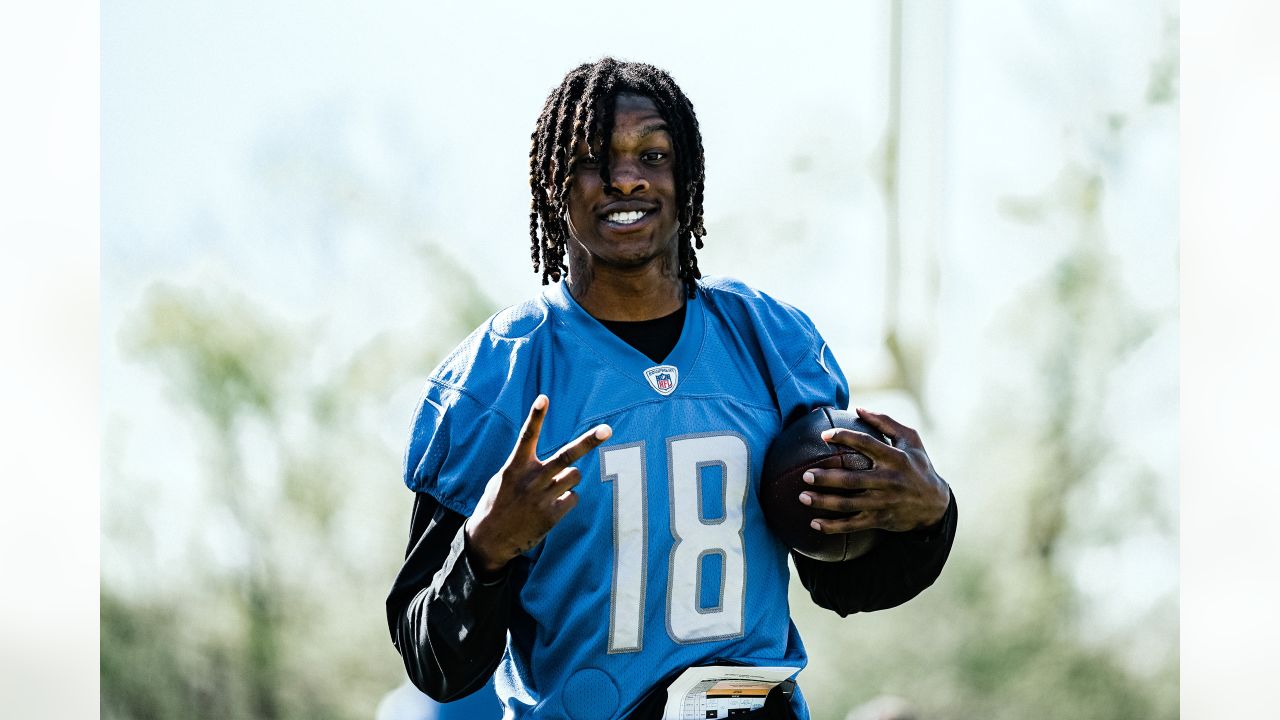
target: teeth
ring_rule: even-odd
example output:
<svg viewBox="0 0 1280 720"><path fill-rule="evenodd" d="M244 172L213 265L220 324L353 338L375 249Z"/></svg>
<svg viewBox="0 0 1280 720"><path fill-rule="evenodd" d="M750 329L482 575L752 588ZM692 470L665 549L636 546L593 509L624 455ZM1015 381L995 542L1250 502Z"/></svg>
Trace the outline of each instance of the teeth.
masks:
<svg viewBox="0 0 1280 720"><path fill-rule="evenodd" d="M619 224L631 224L636 222L642 218L646 213L643 211L627 211L625 212L616 212L610 213L605 217L609 222Z"/></svg>

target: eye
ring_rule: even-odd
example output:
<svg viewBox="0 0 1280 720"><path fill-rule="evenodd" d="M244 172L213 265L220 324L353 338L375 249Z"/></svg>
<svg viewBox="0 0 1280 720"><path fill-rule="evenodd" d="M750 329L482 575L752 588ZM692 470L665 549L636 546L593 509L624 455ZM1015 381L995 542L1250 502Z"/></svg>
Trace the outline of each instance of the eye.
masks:
<svg viewBox="0 0 1280 720"><path fill-rule="evenodd" d="M600 166L600 161L597 156L588 154L586 155L580 156L577 162L577 166L586 169L598 169Z"/></svg>
<svg viewBox="0 0 1280 720"><path fill-rule="evenodd" d="M643 154L642 158L645 162L652 163L658 163L667 159L670 155L670 153L662 151L650 151Z"/></svg>

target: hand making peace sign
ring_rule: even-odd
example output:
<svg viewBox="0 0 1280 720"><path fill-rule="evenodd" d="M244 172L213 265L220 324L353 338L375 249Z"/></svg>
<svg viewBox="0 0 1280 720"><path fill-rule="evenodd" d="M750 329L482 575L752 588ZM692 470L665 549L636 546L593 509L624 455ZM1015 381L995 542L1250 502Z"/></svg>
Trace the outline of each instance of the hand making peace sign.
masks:
<svg viewBox="0 0 1280 720"><path fill-rule="evenodd" d="M560 519L577 504L577 496L573 489L581 479L580 471L570 465L611 437L612 431L608 425L599 425L560 449L544 462L537 458L537 444L549 403L546 395L539 395L534 401L516 444L504 467L489 480L475 510L465 523L466 540L472 558L486 575L496 573L512 559L537 545Z"/></svg>

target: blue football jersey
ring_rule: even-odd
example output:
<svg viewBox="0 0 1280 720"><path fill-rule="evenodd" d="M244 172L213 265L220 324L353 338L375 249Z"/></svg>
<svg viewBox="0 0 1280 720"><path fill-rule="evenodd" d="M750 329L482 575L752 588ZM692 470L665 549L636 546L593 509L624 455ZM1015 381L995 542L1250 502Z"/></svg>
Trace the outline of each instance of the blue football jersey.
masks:
<svg viewBox="0 0 1280 720"><path fill-rule="evenodd" d="M405 483L462 514L471 515L489 479L503 467L535 396L546 393L550 404L539 442L539 456L544 458L599 423L614 428L610 439L576 463L582 474L578 503L510 575L516 601L505 653L495 685L508 716L602 720L624 716L656 683L690 666L717 662L804 667L807 654L789 615L787 549L767 529L757 495L765 451L784 423L820 405L848 406L848 384L811 320L800 311L731 279L702 281L697 297L689 300L679 341L664 362L654 363L581 309L563 284L551 285L538 298L499 312L469 337L432 372L415 420L406 457ZM799 717L809 716L798 691L793 699Z"/></svg>

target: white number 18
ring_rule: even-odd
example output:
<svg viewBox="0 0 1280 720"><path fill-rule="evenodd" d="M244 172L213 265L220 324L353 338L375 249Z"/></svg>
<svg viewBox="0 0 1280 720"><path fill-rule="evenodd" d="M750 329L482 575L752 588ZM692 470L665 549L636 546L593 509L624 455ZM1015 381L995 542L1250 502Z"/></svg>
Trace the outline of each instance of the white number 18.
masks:
<svg viewBox="0 0 1280 720"><path fill-rule="evenodd" d="M745 441L738 435L715 434L678 437L667 440L669 514L673 543L670 551L667 596L667 630L673 641L689 643L742 635L745 565L743 534L743 509L746 496L749 452ZM616 483L613 511L614 559L610 616L609 653L639 651L642 645L648 538L647 472L644 442L601 449L602 481ZM706 519L701 473L705 467L719 467L721 476L722 516ZM710 607L703 607L703 557L714 554L720 555L719 602Z"/></svg>

